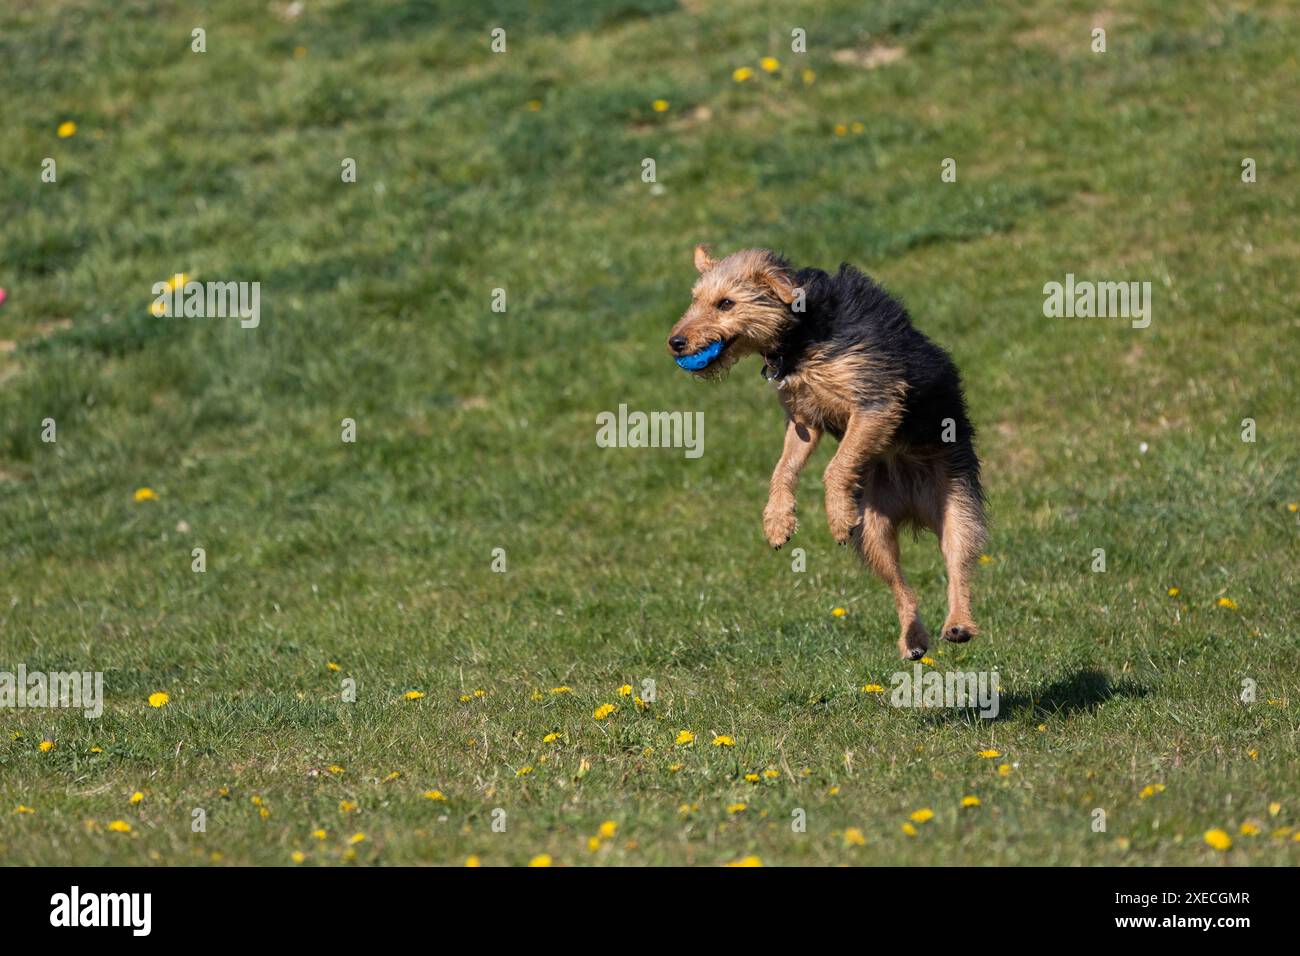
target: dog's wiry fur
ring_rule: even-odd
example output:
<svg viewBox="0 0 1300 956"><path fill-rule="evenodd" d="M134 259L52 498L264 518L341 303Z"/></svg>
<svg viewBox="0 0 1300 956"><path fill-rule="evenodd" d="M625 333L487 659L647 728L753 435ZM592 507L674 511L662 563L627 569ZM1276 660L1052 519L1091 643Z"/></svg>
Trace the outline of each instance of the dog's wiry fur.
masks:
<svg viewBox="0 0 1300 956"><path fill-rule="evenodd" d="M834 276L816 268L795 270L781 257L767 250L744 250L715 261L704 246L696 246L695 263L699 274L689 307L670 333L669 353L689 356L717 341L725 346L713 364L693 374L714 377L751 353L763 357L765 375L774 382L787 419L783 451L772 476L762 525L769 544L779 549L796 531L795 500L798 476L824 432L840 443L824 474L825 503L831 534L841 545L853 540L865 561L891 588L900 621L899 651L905 659L918 659L928 647L928 636L899 562L898 532L902 526L931 529L938 535L948 575L948 613L941 636L962 643L978 633L970 608L970 571L987 538L979 466L958 373L949 355L912 325L902 305L866 276L845 263Z"/></svg>

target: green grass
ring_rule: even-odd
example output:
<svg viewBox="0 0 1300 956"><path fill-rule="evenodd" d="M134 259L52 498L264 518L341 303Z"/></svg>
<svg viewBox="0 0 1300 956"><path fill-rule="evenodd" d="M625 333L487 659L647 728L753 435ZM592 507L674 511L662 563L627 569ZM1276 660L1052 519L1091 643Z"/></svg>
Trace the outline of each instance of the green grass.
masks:
<svg viewBox="0 0 1300 956"><path fill-rule="evenodd" d="M356 862L521 864L544 852L562 864L721 863L754 854L767 863L1294 864L1300 844L1272 831L1300 824L1297 643L1300 432L1295 356L1300 133L1293 119L1298 16L1284 4L1129 4L1107 15L1108 52L1089 51L1092 5L892 2L740 3L324 2L285 22L262 0L193 4L51 2L0 12L6 92L0 239L0 510L0 670L103 670L107 712L96 722L63 710L0 710L0 863L243 863L343 863L354 832ZM933 651L938 669L998 670L1006 693L999 718L899 709L860 688L894 673L896 624L887 591L830 539L820 509L821 448L801 486L803 574L762 542L760 515L782 428L777 404L748 364L718 386L693 382L666 358L662 339L687 301L693 243L775 246L806 265L853 261L885 283L962 366L985 464L994 533L975 588L980 640ZM150 285L174 273L262 283L262 325L150 316ZM1065 276L1153 282L1154 322L1043 318L1042 285ZM703 411L706 452L597 448L595 415L618 408ZM903 554L932 631L942 621L944 580L931 536ZM902 59L868 70L833 51L900 46ZM655 680L658 700L641 711L615 688ZM1202 842L1211 826L1235 835L1226 854ZM900 825L922 806L936 815L909 838ZM620 829L594 853L586 842L607 819ZM491 27L507 28L508 53L487 52ZM809 53L790 54L790 27L808 30ZM642 158L656 158L659 190L640 181ZM208 53L189 52L192 27L206 27ZM940 182L942 158L958 159L958 183ZM58 183L40 182L42 158L57 159ZM1258 183L1240 182L1244 156L1258 161ZM340 182L342 158L357 159L358 182ZM342 418L358 421L357 443L340 442ZM191 548L206 548L207 573L191 572ZM508 312L489 310L495 287L508 289ZM57 420L58 442L41 442L42 419ZM506 549L508 572L491 573L493 548ZM1259 685L1253 706L1238 701L1244 679ZM1106 549L1107 572L1091 573L1093 548Z"/></svg>

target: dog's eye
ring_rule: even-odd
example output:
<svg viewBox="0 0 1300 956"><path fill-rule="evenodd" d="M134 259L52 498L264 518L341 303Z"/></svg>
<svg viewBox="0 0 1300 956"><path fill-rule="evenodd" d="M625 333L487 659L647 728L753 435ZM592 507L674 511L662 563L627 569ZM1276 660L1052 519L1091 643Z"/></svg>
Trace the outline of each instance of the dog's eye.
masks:
<svg viewBox="0 0 1300 956"><path fill-rule="evenodd" d="M717 302L716 307L722 311L728 311L735 305L732 299L724 298Z"/></svg>

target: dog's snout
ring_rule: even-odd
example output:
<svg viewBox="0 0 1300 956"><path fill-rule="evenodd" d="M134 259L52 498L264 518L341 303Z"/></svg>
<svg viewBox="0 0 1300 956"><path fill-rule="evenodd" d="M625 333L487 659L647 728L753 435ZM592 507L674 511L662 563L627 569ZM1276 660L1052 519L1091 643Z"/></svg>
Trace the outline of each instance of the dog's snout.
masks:
<svg viewBox="0 0 1300 956"><path fill-rule="evenodd" d="M684 336L678 335L673 335L668 340L668 344L671 350L675 353L680 354L684 352L687 344L687 340Z"/></svg>

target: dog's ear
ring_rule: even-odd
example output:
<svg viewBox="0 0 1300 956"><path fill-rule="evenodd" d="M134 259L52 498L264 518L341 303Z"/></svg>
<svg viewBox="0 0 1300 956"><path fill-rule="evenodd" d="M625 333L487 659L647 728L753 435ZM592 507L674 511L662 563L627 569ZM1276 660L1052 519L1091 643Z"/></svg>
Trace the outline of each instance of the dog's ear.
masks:
<svg viewBox="0 0 1300 956"><path fill-rule="evenodd" d="M708 247L702 244L696 244L694 251L694 264L698 272L702 274L711 269L716 265L716 261L710 256Z"/></svg>
<svg viewBox="0 0 1300 956"><path fill-rule="evenodd" d="M796 290L791 276L787 269L775 262L771 262L764 265L759 272L758 279L782 302L788 306L795 300Z"/></svg>

